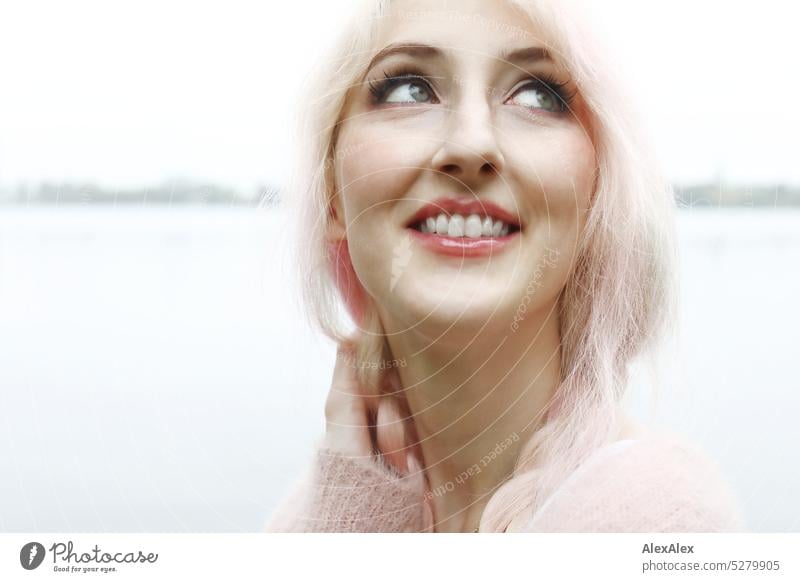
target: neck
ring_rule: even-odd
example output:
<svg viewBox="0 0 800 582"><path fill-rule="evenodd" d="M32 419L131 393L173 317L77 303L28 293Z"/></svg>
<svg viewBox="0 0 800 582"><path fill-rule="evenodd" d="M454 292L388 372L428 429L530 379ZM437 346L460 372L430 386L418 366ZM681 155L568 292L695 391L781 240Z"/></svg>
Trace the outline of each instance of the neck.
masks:
<svg viewBox="0 0 800 582"><path fill-rule="evenodd" d="M558 317L552 313L539 315L529 313L524 325L513 332L507 328L491 333L474 330L460 338L437 337L435 341L416 332L387 333L387 339L394 358L405 359L408 365L398 370L419 439L430 489L429 496L434 515L435 531L472 531L478 526L483 509L496 489L512 474L521 446L541 424L543 409L559 384L561 356Z"/></svg>

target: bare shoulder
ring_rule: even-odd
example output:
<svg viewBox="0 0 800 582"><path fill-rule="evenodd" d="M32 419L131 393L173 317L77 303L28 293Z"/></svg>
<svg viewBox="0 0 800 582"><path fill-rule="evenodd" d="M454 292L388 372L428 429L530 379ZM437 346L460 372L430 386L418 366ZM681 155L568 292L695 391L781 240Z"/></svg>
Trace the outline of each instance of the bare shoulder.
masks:
<svg viewBox="0 0 800 582"><path fill-rule="evenodd" d="M669 431L633 424L623 438L634 440L626 446L605 454L595 462L577 471L535 515L526 531L620 532L703 532L744 531L744 522L739 502L717 463L700 447L682 435Z"/></svg>

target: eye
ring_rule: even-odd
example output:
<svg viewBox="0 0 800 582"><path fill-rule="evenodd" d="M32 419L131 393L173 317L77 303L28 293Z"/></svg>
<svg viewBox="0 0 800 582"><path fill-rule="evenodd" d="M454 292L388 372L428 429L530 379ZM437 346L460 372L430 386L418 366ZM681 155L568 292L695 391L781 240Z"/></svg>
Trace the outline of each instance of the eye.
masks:
<svg viewBox="0 0 800 582"><path fill-rule="evenodd" d="M542 109L555 112L560 110L560 105L557 98L550 92L539 87L530 87L518 91L512 99L517 104L529 107Z"/></svg>
<svg viewBox="0 0 800 582"><path fill-rule="evenodd" d="M383 101L390 103L423 103L431 99L431 94L427 87L424 83L413 81L415 82L405 82L390 90Z"/></svg>
<svg viewBox="0 0 800 582"><path fill-rule="evenodd" d="M566 111L570 102L574 99L574 94L567 93L565 89L566 83L558 83L554 81L536 79L525 84L513 94L511 101L516 104L536 109L542 109L549 112L558 113Z"/></svg>
<svg viewBox="0 0 800 582"><path fill-rule="evenodd" d="M374 103L412 104L437 102L435 95L429 83L423 78L417 75L409 73L403 73L392 75L385 73L385 78L378 81L369 83Z"/></svg>

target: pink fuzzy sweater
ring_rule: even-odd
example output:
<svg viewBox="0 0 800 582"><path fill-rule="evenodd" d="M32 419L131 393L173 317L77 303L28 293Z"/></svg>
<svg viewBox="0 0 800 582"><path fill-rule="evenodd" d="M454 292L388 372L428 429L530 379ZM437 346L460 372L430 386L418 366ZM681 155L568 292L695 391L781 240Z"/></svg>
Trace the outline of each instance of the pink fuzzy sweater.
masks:
<svg viewBox="0 0 800 582"><path fill-rule="evenodd" d="M737 498L723 478L717 465L702 451L679 436L664 432L651 432L642 437L618 441L597 450L537 509L520 532L744 532L744 521ZM318 446L309 471L294 487L265 525L267 532L424 532L424 484L419 475L402 477L378 458L350 458Z"/></svg>

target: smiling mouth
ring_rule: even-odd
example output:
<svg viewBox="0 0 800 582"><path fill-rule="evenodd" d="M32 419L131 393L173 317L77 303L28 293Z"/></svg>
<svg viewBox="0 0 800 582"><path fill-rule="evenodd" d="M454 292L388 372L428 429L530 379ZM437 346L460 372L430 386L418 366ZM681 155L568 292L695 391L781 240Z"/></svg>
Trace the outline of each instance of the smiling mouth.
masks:
<svg viewBox="0 0 800 582"><path fill-rule="evenodd" d="M472 239L496 239L510 236L520 231L520 227L515 224L507 223L500 219L485 215L473 214L466 216L456 213L449 215L445 213L441 213L436 216L429 216L424 220L413 223L408 227L424 234L457 239L461 238Z"/></svg>

